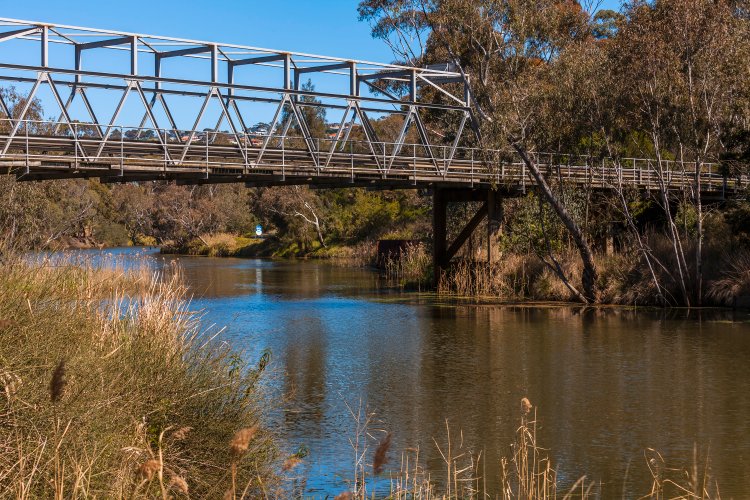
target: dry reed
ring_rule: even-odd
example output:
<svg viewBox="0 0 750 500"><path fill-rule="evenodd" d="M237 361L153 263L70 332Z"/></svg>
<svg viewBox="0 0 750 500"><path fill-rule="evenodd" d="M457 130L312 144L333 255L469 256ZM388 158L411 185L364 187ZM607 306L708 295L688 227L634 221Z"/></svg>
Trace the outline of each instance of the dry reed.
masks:
<svg viewBox="0 0 750 500"><path fill-rule="evenodd" d="M95 265L89 262L51 258L21 258L7 251L0 253L0 338L0 498L162 498L177 495L212 498L229 485L233 452L227 445L237 430L257 426L265 398L257 384L257 371L221 342L201 330L200 317L191 312L186 289L176 268L155 276L149 268ZM275 445L269 433L259 427L235 466L237 482L243 485L245 498L257 496L277 483Z"/></svg>

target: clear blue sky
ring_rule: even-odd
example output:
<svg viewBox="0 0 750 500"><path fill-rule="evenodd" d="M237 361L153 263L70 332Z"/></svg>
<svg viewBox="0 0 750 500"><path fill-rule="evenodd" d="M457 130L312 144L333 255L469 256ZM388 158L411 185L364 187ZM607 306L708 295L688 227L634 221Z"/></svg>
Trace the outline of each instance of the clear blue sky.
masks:
<svg viewBox="0 0 750 500"><path fill-rule="evenodd" d="M210 0L204 1L182 0L111 1L103 0L25 0L12 2L4 0L0 16L37 21L47 21L55 23L210 41L256 46L274 49L296 51L348 58L390 62L392 55L385 45L371 37L368 23L359 22L356 10L358 0Z"/></svg>

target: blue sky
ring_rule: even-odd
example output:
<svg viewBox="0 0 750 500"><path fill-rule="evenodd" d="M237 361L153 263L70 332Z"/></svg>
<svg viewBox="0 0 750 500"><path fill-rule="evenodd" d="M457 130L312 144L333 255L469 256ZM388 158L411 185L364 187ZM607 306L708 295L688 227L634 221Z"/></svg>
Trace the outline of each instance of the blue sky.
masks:
<svg viewBox="0 0 750 500"><path fill-rule="evenodd" d="M83 0L42 0L10 1L4 0L1 16L6 17L98 28L255 46L283 50L297 51L349 58L389 62L392 58L390 51L379 41L371 39L368 23L359 22L356 10L358 2L354 0L218 0L198 1L156 0L132 2L115 2Z"/></svg>

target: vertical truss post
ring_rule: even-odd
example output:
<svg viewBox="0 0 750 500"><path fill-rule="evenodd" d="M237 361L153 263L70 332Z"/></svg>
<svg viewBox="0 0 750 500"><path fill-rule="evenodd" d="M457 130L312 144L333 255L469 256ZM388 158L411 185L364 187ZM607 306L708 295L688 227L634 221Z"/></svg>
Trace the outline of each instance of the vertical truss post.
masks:
<svg viewBox="0 0 750 500"><path fill-rule="evenodd" d="M287 90L291 89L291 54L284 54L283 63L283 89Z"/></svg>
<svg viewBox="0 0 750 500"><path fill-rule="evenodd" d="M357 67L356 62L349 62L350 70L350 95L353 97L359 97L359 81L357 71Z"/></svg>
<svg viewBox="0 0 750 500"><path fill-rule="evenodd" d="M412 70L410 73L410 77L409 90L410 88L409 97L411 102L416 102L417 98L417 81L416 70Z"/></svg>
<svg viewBox="0 0 750 500"><path fill-rule="evenodd" d="M211 83L218 83L218 65L219 67L218 58L218 47L216 44L212 44L210 48L211 58Z"/></svg>
<svg viewBox="0 0 750 500"><path fill-rule="evenodd" d="M131 75L136 76L138 72L138 36L133 35L130 42L131 68Z"/></svg>
<svg viewBox="0 0 750 500"><path fill-rule="evenodd" d="M75 54L74 55L74 62L76 73L74 79L76 83L81 83L81 77L80 72L82 68L82 50L80 45L76 44L74 50ZM75 90L75 85L74 88Z"/></svg>
<svg viewBox="0 0 750 500"><path fill-rule="evenodd" d="M47 25L41 27L40 49L41 51L41 66L45 68L49 65L48 51L49 43L48 44L49 36L49 30Z"/></svg>

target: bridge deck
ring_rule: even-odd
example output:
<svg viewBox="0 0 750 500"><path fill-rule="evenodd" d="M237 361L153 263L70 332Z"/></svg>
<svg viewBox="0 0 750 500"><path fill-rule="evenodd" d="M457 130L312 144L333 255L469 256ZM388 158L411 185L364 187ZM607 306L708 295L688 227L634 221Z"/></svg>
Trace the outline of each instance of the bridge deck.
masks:
<svg viewBox="0 0 750 500"><path fill-rule="evenodd" d="M498 184L509 191L523 192L535 182L519 158L505 153L503 160L489 166L477 150L457 147L452 158L448 147L432 147L432 156L422 145L402 145L393 155L395 146L381 143L378 151L367 150L364 144L354 141L338 144L333 152L329 144L318 142L313 154L306 148L294 147L294 139L287 137L266 147L248 140L242 145L212 142L185 144L176 142L149 140L110 140L104 143L98 138L76 138L65 136L20 134L11 139L9 150L0 157L0 166L23 180L99 177L106 182L123 182L168 179L183 183L212 183L243 182L258 186L308 184L333 187L366 186L377 188L403 188L445 186L488 188ZM666 188L672 190L691 189L695 181L694 165L664 161L660 169L656 161L641 159L625 159L617 163L580 157L538 155L537 160L544 171L563 183L602 189L624 186L647 190ZM749 186L748 177L727 178L719 173L715 164L704 164L701 170L701 190L704 196L732 195ZM0 144L8 140L7 134L0 134Z"/></svg>

